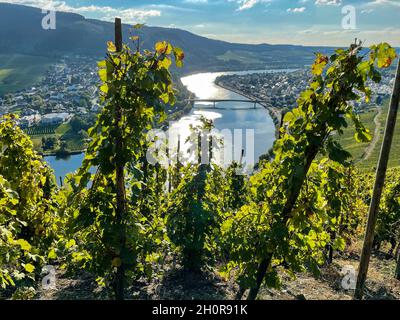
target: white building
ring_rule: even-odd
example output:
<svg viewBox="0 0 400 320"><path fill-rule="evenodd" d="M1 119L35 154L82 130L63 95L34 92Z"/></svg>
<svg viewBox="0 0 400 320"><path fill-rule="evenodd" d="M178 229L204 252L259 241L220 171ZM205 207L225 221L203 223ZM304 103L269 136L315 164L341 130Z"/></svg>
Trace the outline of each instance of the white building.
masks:
<svg viewBox="0 0 400 320"><path fill-rule="evenodd" d="M28 115L20 118L19 121L19 125L21 128L25 128L33 126L37 124L41 121L41 116L38 114L34 114L32 115Z"/></svg>
<svg viewBox="0 0 400 320"><path fill-rule="evenodd" d="M68 113L51 113L42 116L41 123L43 125L56 125L64 123L68 121L72 118L72 115Z"/></svg>

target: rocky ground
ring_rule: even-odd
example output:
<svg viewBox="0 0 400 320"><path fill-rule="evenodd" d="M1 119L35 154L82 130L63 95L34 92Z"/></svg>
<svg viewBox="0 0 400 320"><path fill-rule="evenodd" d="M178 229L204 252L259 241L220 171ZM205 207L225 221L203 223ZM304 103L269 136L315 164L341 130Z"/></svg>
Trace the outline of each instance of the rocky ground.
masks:
<svg viewBox="0 0 400 320"><path fill-rule="evenodd" d="M187 273L180 269L170 268L162 277L154 279L150 284L145 281L135 283L128 290L128 299L163 299L167 300L178 299L233 299L239 287L232 281L227 281L212 272L198 273ZM282 274L283 284L281 290L264 288L260 291L259 298L267 300L348 300L352 299L354 291L343 289L342 282L344 276L342 272L344 267L351 266L357 269L359 258L359 246L354 246L341 255L336 255L332 264L323 268L320 276L316 277L306 273L297 275L294 280ZM400 281L394 279L395 259L387 259L386 253L376 252L371 259L366 288L365 299L395 299L400 300ZM57 290L39 291L38 299L60 299L64 300L77 299L107 299L108 294L104 289L100 289L90 274L82 273L73 278L67 277L65 273L57 273Z"/></svg>

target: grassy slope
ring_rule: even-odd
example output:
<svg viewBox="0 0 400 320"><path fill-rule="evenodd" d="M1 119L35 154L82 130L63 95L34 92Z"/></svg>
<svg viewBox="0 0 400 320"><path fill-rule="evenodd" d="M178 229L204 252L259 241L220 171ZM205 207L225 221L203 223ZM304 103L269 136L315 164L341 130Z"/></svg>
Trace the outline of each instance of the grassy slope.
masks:
<svg viewBox="0 0 400 320"><path fill-rule="evenodd" d="M256 53L247 52L243 51L244 52L233 51L229 50L224 54L217 57L217 59L225 62L231 60L240 62L245 64L250 63L261 63L261 62L257 56Z"/></svg>
<svg viewBox="0 0 400 320"><path fill-rule="evenodd" d="M0 54L0 95L17 91L34 85L39 82L49 66L55 62L53 59L44 57L24 55L15 54L9 55Z"/></svg>
<svg viewBox="0 0 400 320"><path fill-rule="evenodd" d="M81 139L77 134L73 133L71 127L69 123L60 125L56 130L54 134L40 134L32 135L31 138L32 141L36 150L41 150L42 146L42 137L54 137L59 139L61 138L67 142L67 146L68 150L74 152L83 150L85 147L84 143ZM54 152L57 150L48 150L46 152Z"/></svg>
<svg viewBox="0 0 400 320"><path fill-rule="evenodd" d="M383 107L382 114L380 118L381 125L381 129L379 133L379 138L377 143L372 151L371 156L365 161L360 163L360 169L366 169L375 168L377 165L381 148L383 141L384 130L386 123L389 105L389 101L386 101ZM398 167L400 166L400 112L397 117L397 122L393 141L392 145L391 154L389 160L389 168Z"/></svg>
<svg viewBox="0 0 400 320"><path fill-rule="evenodd" d="M352 154L355 161L358 161L362 159L364 153L366 148L368 147L368 143L360 143L355 140L354 136L355 132L355 128L351 121L352 120L348 120L349 126L346 130L345 128L343 135L338 138L343 147ZM373 136L375 128L374 119L377 114L377 112L375 109L368 112L364 113L360 115L361 120L364 124L370 131Z"/></svg>
<svg viewBox="0 0 400 320"><path fill-rule="evenodd" d="M374 170L377 165L380 151L383 141L383 136L388 112L389 100L384 102L382 112L379 119L381 127L378 133L379 135L377 142L372 150L371 154L367 159L360 161L357 165L360 169L365 171ZM353 157L356 161L361 159L368 144L356 142L353 137L354 133L354 126L350 126L345 131L343 136L338 139L341 142L345 149L352 153ZM397 123L389 163L389 168L398 167L400 166L400 112L397 118ZM361 120L371 132L373 134L375 129L374 118L377 113L372 111L367 113L361 114Z"/></svg>

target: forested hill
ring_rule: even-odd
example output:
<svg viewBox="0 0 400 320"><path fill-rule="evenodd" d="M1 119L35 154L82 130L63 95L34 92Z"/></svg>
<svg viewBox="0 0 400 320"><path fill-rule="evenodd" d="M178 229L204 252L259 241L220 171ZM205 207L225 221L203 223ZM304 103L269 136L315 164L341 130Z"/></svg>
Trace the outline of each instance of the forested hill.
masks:
<svg viewBox="0 0 400 320"><path fill-rule="evenodd" d="M42 30L41 23L44 16L40 9L18 5L0 3L0 53L11 54L18 53L34 55L57 56L68 54L103 55L105 51L104 43L113 39L113 24L99 20L87 19L81 15L70 13L57 12L57 30ZM151 48L155 42L165 39L185 50L186 66L184 71L226 70L253 68L302 66L312 62L313 53L317 51L330 51L330 48L321 48L286 45L273 45L265 44L255 45L231 43L205 38L183 30L177 29L145 26L140 32L143 40L143 48ZM128 42L130 25L124 25L124 40Z"/></svg>

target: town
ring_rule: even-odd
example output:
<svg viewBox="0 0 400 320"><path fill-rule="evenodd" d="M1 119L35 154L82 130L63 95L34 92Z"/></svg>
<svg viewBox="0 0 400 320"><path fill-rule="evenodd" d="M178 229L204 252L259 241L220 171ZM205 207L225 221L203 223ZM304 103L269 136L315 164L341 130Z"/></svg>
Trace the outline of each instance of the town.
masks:
<svg viewBox="0 0 400 320"><path fill-rule="evenodd" d="M14 93L8 93L2 99L0 96L0 114L14 113L20 115L20 126L24 128L30 127L41 124L44 125L57 125L68 121L75 115L85 115L98 112L100 107L98 101L98 76L94 67L96 64L96 59L89 57L78 57L65 57L56 64L50 67L41 83L33 87Z"/></svg>
<svg viewBox="0 0 400 320"><path fill-rule="evenodd" d="M101 109L98 90L100 82L97 72L97 63L99 59L87 56L65 56L47 70L41 82L32 87L13 93L8 93L0 97L0 115L12 113L19 116L18 125L31 136L35 149L44 154L52 154L59 150L60 154L72 152L79 152L85 150L85 142L88 138L86 132L94 123L98 113ZM169 119L174 120L189 112L191 107L187 102L190 93L181 83L179 78L175 76L176 102L174 106L168 105L166 110Z"/></svg>
<svg viewBox="0 0 400 320"><path fill-rule="evenodd" d="M283 112L293 109L296 105L296 101L302 91L306 89L312 77L309 68L286 72L275 72L253 73L242 75L225 75L217 78L216 83L221 86L239 93L252 99L263 101L267 104ZM376 104L380 105L384 99L390 96L394 79L392 74L393 70L385 70L382 74L382 82L378 84L371 82L367 83L374 94L368 104L364 99L353 102L355 109L359 112L365 111Z"/></svg>

